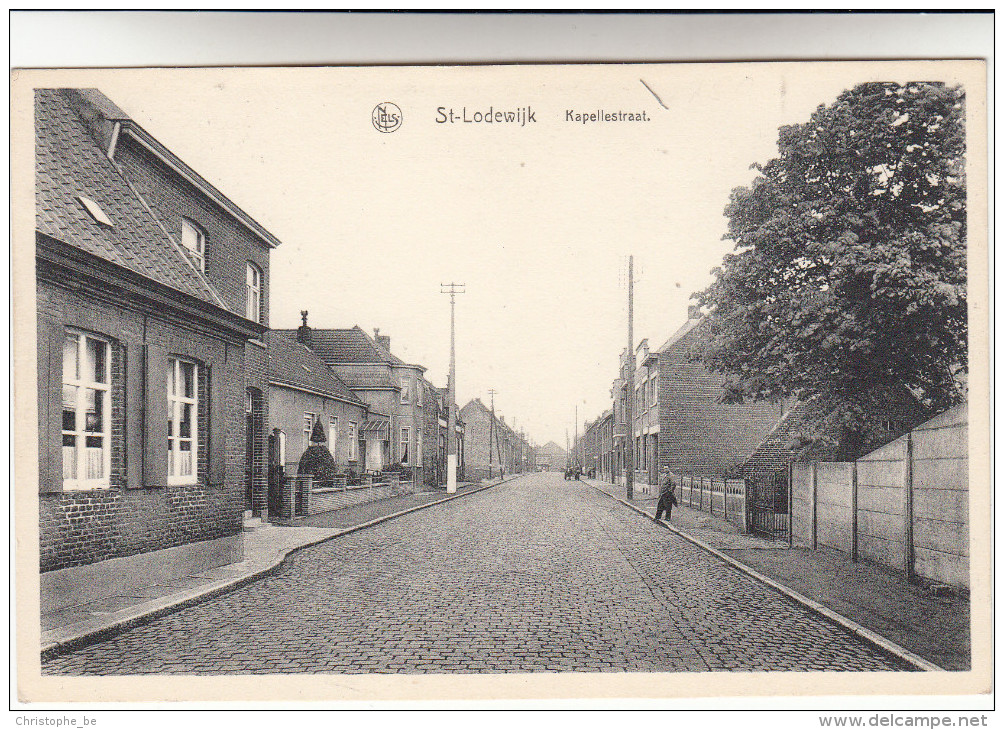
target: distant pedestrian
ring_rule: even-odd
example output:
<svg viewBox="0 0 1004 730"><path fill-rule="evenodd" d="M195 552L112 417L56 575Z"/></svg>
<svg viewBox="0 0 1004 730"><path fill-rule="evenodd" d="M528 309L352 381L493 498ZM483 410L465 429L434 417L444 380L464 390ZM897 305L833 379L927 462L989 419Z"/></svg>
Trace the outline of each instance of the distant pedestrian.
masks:
<svg viewBox="0 0 1004 730"><path fill-rule="evenodd" d="M675 483L672 476L667 474L659 499L655 516L655 520L660 520L665 513L665 520L670 521L673 506L679 504L675 495Z"/></svg>

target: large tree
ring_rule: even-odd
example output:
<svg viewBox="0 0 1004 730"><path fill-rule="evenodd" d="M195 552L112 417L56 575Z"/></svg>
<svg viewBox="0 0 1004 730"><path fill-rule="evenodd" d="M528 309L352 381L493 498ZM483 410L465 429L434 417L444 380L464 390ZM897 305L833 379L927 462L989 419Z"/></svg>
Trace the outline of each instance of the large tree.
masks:
<svg viewBox="0 0 1004 730"><path fill-rule="evenodd" d="M806 425L807 440L832 438L836 432L866 437L876 432L888 394L906 387L934 412L962 401L967 361L965 143L964 90L939 83L865 83L842 93L832 105L818 107L808 122L779 129L779 156L760 166L752 185L734 189L725 212L730 222L724 239L735 241L736 248L714 272L717 281L696 297L710 309L709 336L701 356L708 367L724 374L730 400L795 398L813 404Z"/></svg>

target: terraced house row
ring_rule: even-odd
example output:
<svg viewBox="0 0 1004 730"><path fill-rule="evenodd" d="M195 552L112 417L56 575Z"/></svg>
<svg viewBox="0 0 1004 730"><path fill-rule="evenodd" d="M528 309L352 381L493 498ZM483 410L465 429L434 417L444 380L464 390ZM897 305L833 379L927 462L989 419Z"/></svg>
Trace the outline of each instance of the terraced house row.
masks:
<svg viewBox="0 0 1004 730"><path fill-rule="evenodd" d="M50 610L120 593L134 579L161 581L242 560L244 521L275 518L310 446L323 446L333 468L308 484L320 494L370 483L392 470L397 484L436 486L445 481L446 391L428 382L423 365L405 362L391 353L389 337L359 329L312 329L305 312L298 330L269 330L270 256L279 240L95 89L40 89L35 92L39 527L43 609ZM462 443L463 421L456 426Z"/></svg>
<svg viewBox="0 0 1004 730"><path fill-rule="evenodd" d="M483 479L504 474L516 474L537 470L536 450L524 433L506 424L505 418L495 412L476 397L468 402L459 413L465 425L464 460L470 479Z"/></svg>

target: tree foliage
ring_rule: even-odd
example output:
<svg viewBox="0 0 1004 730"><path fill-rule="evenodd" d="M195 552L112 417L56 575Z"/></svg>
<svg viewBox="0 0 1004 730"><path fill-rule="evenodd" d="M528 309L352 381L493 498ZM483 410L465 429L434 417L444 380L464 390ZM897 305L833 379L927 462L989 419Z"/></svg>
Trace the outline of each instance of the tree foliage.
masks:
<svg viewBox="0 0 1004 730"><path fill-rule="evenodd" d="M946 408L962 400L967 360L965 153L964 90L934 83L868 83L842 93L832 105L818 107L808 122L779 129L779 157L754 167L759 173L749 187L735 188L725 212L730 222L724 239L735 241L736 248L714 272L717 281L696 296L709 310L709 336L700 356L708 367L724 374L730 399L794 397L815 404L816 427L870 432L886 394L905 386L933 411Z"/></svg>

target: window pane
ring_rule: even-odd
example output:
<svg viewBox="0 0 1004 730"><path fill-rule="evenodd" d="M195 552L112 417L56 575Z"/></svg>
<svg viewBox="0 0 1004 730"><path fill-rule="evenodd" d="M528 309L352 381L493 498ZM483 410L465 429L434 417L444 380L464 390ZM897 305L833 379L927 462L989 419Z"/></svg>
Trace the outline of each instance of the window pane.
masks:
<svg viewBox="0 0 1004 730"><path fill-rule="evenodd" d="M167 376L168 380L167 390L169 395L177 395L177 369L178 361L171 358L168 362Z"/></svg>
<svg viewBox="0 0 1004 730"><path fill-rule="evenodd" d="M89 338L86 338L85 354L86 362L85 376L90 382L99 383L107 383L107 377L106 373L107 367L106 361L107 351L107 343Z"/></svg>
<svg viewBox="0 0 1004 730"><path fill-rule="evenodd" d="M79 380L78 359L79 335L68 333L64 341L63 360L63 380Z"/></svg>
<svg viewBox="0 0 1004 730"><path fill-rule="evenodd" d="M77 460L76 437L71 435L63 435L62 441L63 480L76 479Z"/></svg>
<svg viewBox="0 0 1004 730"><path fill-rule="evenodd" d="M179 437L187 439L192 437L192 424L193 408L192 404L184 403L180 405L181 410L179 426Z"/></svg>
<svg viewBox="0 0 1004 730"><path fill-rule="evenodd" d="M190 448L186 450L183 443L182 446L182 450L177 457L179 461L179 476L191 476L193 473L193 465L192 452Z"/></svg>
<svg viewBox="0 0 1004 730"><path fill-rule="evenodd" d="M63 385L62 404L63 411L62 420L62 429L68 431L72 431L76 430L76 417L78 386Z"/></svg>
<svg viewBox="0 0 1004 730"><path fill-rule="evenodd" d="M193 363L183 362L180 364L183 384L183 395L187 398L195 398L195 366Z"/></svg>
<svg viewBox="0 0 1004 730"><path fill-rule="evenodd" d="M95 479L99 479L104 477L104 451L102 447L103 439L100 437L87 437L86 460L86 469L85 478L90 480Z"/></svg>
<svg viewBox="0 0 1004 730"><path fill-rule="evenodd" d="M92 432L104 432L104 400L104 391L99 391L89 388L85 388L85 395L86 415L85 422L85 431Z"/></svg>

